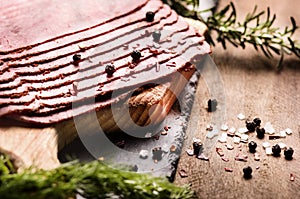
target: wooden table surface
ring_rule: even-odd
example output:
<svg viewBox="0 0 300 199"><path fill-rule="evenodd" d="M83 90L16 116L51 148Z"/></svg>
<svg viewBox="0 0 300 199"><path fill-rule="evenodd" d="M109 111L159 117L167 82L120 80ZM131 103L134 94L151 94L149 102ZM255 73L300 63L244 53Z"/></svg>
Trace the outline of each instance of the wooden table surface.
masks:
<svg viewBox="0 0 300 199"><path fill-rule="evenodd" d="M300 60L294 57L290 57L284 61L284 68L281 72L276 70L276 61L265 58L262 53L256 52L250 45L245 50L229 47L225 51L219 43L213 50L212 57L218 70L217 76L212 77L209 70L204 70L198 86L197 95L187 132L186 140L178 167L178 171L182 169L186 170L188 177L182 179L177 172L175 183L180 185L190 183L198 198L300 198ZM243 144L241 151L231 138L227 138L227 142L236 147L231 151L226 149L225 145L206 138L206 126L211 123L226 123L230 127L240 128L245 126L245 121L239 121L235 115L242 113L251 118L257 116L262 119L262 126L267 122L271 122L277 132L289 128L293 129L293 134L284 138L269 141L267 135L263 140L259 140L255 133L249 134L249 140L254 140L258 143L257 152L262 156L260 161L254 161L254 155L248 152L247 144ZM251 11L256 3L260 11L270 6L272 12L277 14L277 25L283 27L290 24L289 17L293 15L300 24L299 4L292 0L284 1L275 0L259 1L234 1L239 16L245 16L247 11ZM264 140L273 144L282 142L294 149L294 158L290 161L286 161L282 151L280 157L267 156L262 147ZM204 147L211 161L204 161L187 155L185 151L192 143L193 137L199 137L204 143ZM219 101L218 110L212 113L206 112L207 100L213 96ZM252 179L244 180L242 169L246 166L251 166L253 170ZM241 162L233 159L237 153L248 154L248 162ZM214 149L219 145L224 151L225 157L229 158L229 162L223 161ZM231 1L221 0L219 7L223 7ZM225 172L224 167L231 167L234 172ZM295 175L295 181L290 181L290 173ZM294 38L299 38L299 29Z"/></svg>

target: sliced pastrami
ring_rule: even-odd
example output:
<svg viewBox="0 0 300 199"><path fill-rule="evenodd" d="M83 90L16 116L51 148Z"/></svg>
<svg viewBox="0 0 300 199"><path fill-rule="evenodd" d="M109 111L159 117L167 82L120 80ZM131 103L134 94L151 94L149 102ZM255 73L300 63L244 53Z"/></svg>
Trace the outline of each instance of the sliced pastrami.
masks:
<svg viewBox="0 0 300 199"><path fill-rule="evenodd" d="M177 74L184 70L191 70L190 65L194 63L204 55L210 52L210 48L201 35L191 28L186 22L167 6L156 0L142 1L133 6L126 7L125 10L102 18L97 23L84 21L85 26L81 23L77 26L72 14L66 21L70 21L70 30L58 25L59 30L51 30L42 33L35 41L30 38L21 39L17 45L13 47L6 46L5 50L0 52L0 57L4 62L0 67L0 116L8 116L20 120L37 124L50 124L69 119L74 116L80 115L90 111L102 109L124 98L129 97L132 91L147 84L157 84L169 82ZM146 11L150 10L157 13L152 23L144 20ZM138 50L142 55L137 62L132 62L131 54L133 50ZM112 75L108 76L105 71L106 64L113 64L116 70ZM161 30L161 36L159 41L153 41L152 34L155 30ZM80 53L81 59L74 63L72 56ZM91 16L100 16L104 14L90 12ZM54 20L53 18L42 18L48 23ZM19 21L12 17L13 23ZM75 0L76 4L83 0ZM38 30L34 28L28 32Z"/></svg>
<svg viewBox="0 0 300 199"><path fill-rule="evenodd" d="M0 54L18 53L18 52L37 47L43 43L45 43L74 34L82 32L110 22L118 18L122 18L135 12L143 7L149 0L127 0L117 1L95 0L63 0L65 1L57 0L27 0L25 1L2 1L0 5L1 15L0 22L1 26L0 33L0 38L5 38L6 43L3 40Z"/></svg>

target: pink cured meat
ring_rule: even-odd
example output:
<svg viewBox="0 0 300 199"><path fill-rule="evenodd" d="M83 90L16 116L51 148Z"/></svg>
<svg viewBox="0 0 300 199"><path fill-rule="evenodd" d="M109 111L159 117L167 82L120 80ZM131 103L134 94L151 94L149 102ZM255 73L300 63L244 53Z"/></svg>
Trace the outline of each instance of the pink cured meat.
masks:
<svg viewBox="0 0 300 199"><path fill-rule="evenodd" d="M69 119L76 115L83 114L94 109L98 110L117 101L119 97L124 97L129 92L147 83L156 82L164 83L172 79L172 75L179 71L184 70L193 59L211 52L210 48L202 36L166 5L159 0L133 0L115 1L93 0L87 1L79 0L53 1L41 0L31 1L5 1L0 6L3 16L0 20L0 77L0 117L12 117L25 122L46 125ZM134 49L139 50L143 55L140 61L132 67L131 53ZM105 65L113 62L117 70L112 77L108 77L105 72ZM161 30L162 35L159 43L153 41L152 34L154 30ZM147 11L155 12L154 22L147 22L145 15ZM75 64L71 57L77 53L81 55L80 63ZM118 96L110 97L110 92L118 91ZM95 104L84 104L91 99L96 99ZM72 109L74 102L83 105ZM156 63L160 63L160 70L156 68Z"/></svg>

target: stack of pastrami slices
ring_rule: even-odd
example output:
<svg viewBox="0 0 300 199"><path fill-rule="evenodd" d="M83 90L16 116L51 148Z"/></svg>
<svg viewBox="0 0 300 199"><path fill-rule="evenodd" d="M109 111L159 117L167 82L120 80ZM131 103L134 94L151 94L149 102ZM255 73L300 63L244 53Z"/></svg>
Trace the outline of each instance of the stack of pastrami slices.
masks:
<svg viewBox="0 0 300 199"><path fill-rule="evenodd" d="M62 122L72 122L73 116L81 116L96 110L98 119L104 131L108 132L118 130L121 125L123 130L131 127L126 114L121 111L112 111L112 106L120 107L124 105L128 106L131 119L140 126L159 123L167 115L176 99L196 69L195 64L211 51L209 45L204 41L204 37L167 6L159 0L114 0L110 1L100 0L52 0L27 0L23 1L4 1L0 6L1 13L0 25L0 117L10 118L16 121L37 126L50 125ZM146 12L153 12L146 18ZM150 18L154 12L154 19Z"/></svg>

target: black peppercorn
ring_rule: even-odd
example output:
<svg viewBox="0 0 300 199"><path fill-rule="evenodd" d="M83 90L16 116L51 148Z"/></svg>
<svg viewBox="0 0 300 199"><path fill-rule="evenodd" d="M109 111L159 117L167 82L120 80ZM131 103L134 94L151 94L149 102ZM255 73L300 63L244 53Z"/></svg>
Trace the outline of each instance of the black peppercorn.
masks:
<svg viewBox="0 0 300 199"><path fill-rule="evenodd" d="M105 71L107 74L107 76L112 76L115 71L116 71L114 66L115 65L110 64L106 65L105 70Z"/></svg>
<svg viewBox="0 0 300 199"><path fill-rule="evenodd" d="M256 128L257 137L260 139L263 139L265 134L265 129L263 128Z"/></svg>
<svg viewBox="0 0 300 199"><path fill-rule="evenodd" d="M280 156L281 150L280 146L277 144L272 147L273 156L277 157Z"/></svg>
<svg viewBox="0 0 300 199"><path fill-rule="evenodd" d="M202 144L198 142L193 142L194 155L198 156L202 147Z"/></svg>
<svg viewBox="0 0 300 199"><path fill-rule="evenodd" d="M250 122L246 121L246 128L247 128L249 132L254 132L256 127L256 124L254 122Z"/></svg>
<svg viewBox="0 0 300 199"><path fill-rule="evenodd" d="M159 160L158 161L162 159L162 154L163 152L161 147L157 147L152 149L153 157L151 157L155 160Z"/></svg>
<svg viewBox="0 0 300 199"><path fill-rule="evenodd" d="M135 62L139 61L139 60L141 56L141 52L137 50L134 50L131 54L132 60Z"/></svg>
<svg viewBox="0 0 300 199"><path fill-rule="evenodd" d="M250 141L248 145L249 149L249 150L251 153L255 153L257 146L257 144L253 141L251 141L251 143Z"/></svg>
<svg viewBox="0 0 300 199"><path fill-rule="evenodd" d="M155 13L151 11L148 11L146 14L146 21L149 22L153 22L154 20Z"/></svg>
<svg viewBox="0 0 300 199"><path fill-rule="evenodd" d="M294 152L293 148L289 147L289 148L284 150L285 159L288 160L290 160L294 158L292 157Z"/></svg>
<svg viewBox="0 0 300 199"><path fill-rule="evenodd" d="M261 119L259 118L254 118L253 121L256 125L256 127L260 126L261 122Z"/></svg>
<svg viewBox="0 0 300 199"><path fill-rule="evenodd" d="M161 36L161 32L158 30L157 30L153 32L152 35L154 42L159 42Z"/></svg>
<svg viewBox="0 0 300 199"><path fill-rule="evenodd" d="M249 179L252 177L252 168L249 166L243 168L244 178Z"/></svg>
<svg viewBox="0 0 300 199"><path fill-rule="evenodd" d="M138 167L139 166L136 165L132 166L131 170L134 172L137 172L138 171Z"/></svg>
<svg viewBox="0 0 300 199"><path fill-rule="evenodd" d="M80 54L77 54L73 55L73 61L75 62L79 62L81 59L81 55Z"/></svg>
<svg viewBox="0 0 300 199"><path fill-rule="evenodd" d="M208 102L208 110L209 112L213 112L216 111L217 104L217 100L215 99L209 99Z"/></svg>

